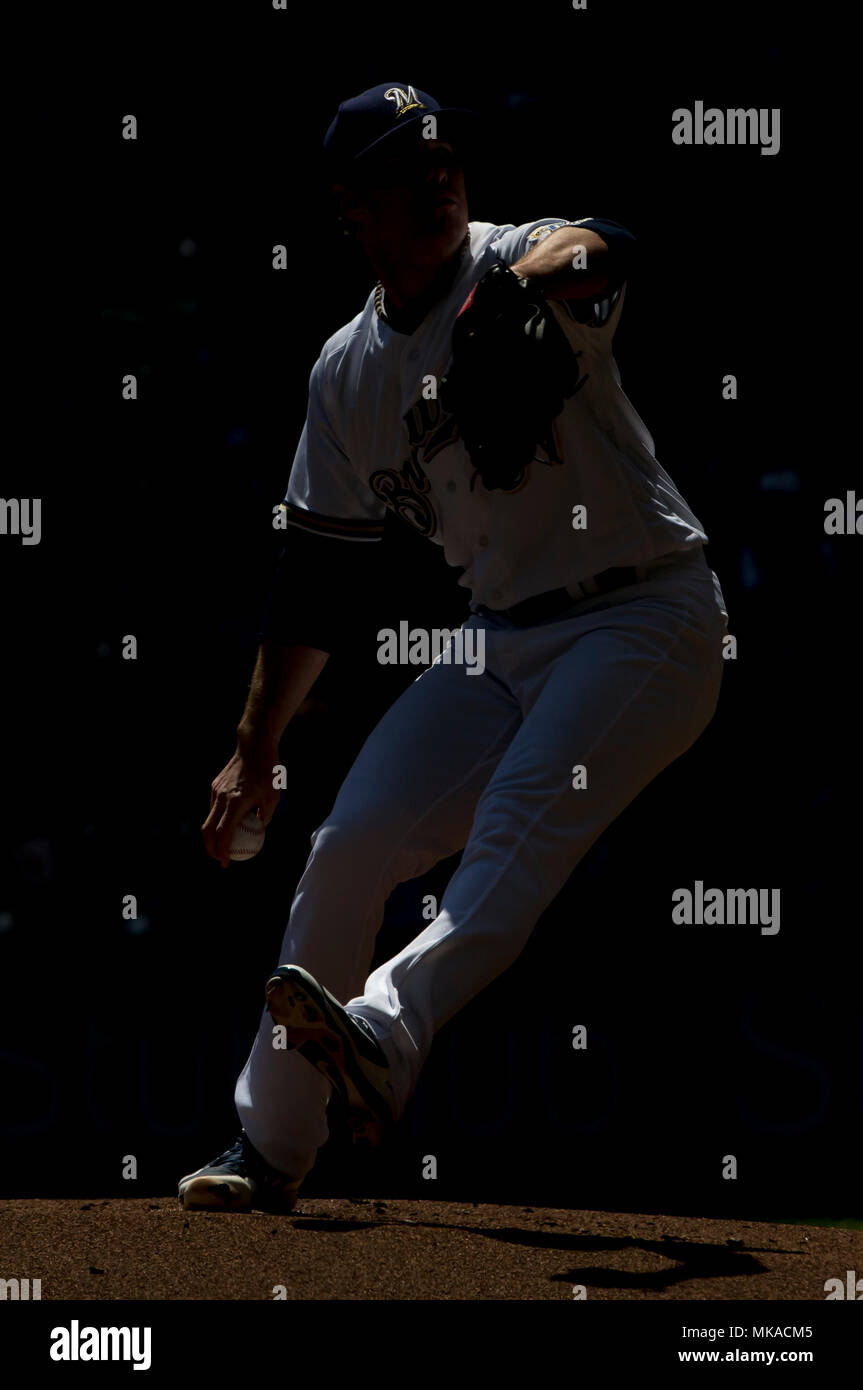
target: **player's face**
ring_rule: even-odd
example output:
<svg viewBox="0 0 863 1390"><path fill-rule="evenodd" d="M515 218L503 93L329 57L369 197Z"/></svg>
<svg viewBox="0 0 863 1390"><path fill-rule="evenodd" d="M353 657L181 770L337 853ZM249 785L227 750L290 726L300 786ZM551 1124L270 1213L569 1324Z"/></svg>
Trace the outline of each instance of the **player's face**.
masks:
<svg viewBox="0 0 863 1390"><path fill-rule="evenodd" d="M468 214L463 169L449 142L427 140L417 137L416 141L376 163L374 169L357 189L359 219L365 223L367 235L397 260L402 253L406 259L419 260L432 264L453 255L467 232Z"/></svg>

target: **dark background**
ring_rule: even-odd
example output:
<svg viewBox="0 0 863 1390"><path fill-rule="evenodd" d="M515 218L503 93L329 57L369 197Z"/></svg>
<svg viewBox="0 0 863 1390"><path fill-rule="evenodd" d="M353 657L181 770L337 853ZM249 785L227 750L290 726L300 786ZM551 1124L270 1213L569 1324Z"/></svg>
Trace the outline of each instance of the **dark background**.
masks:
<svg viewBox="0 0 863 1390"><path fill-rule="evenodd" d="M809 114L793 93L781 6L712 11L595 3L579 13L563 2L502 12L486 5L383 6L116 13L93 82L95 192L63 212L83 228L98 272L99 358L84 374L87 428L63 457L22 458L4 477L3 496L42 496L43 539L35 548L1 537L7 577L3 832L0 841L0 947L3 1089L0 1191L7 1195L139 1195L172 1192L178 1177L221 1151L236 1134L232 1084L247 1055L307 847L367 731L417 672L376 665L374 633L383 625L454 626L467 604L440 552L397 523L387 529L388 575L350 650L332 661L282 745L291 779L260 859L224 872L205 856L199 836L211 780L231 755L278 539L270 528L303 422L308 374L325 338L360 310L374 279L334 230L318 179L317 148L340 100L380 81L406 82L484 114L489 138L468 180L472 218L513 224L544 217L612 216L636 233L642 253L615 342L624 387L654 436L657 454L705 525L739 645L714 722L695 748L638 797L581 864L513 967L441 1031L401 1131L385 1153L363 1162L332 1140L306 1185L310 1195L350 1191L710 1214L861 1216L854 1189L862 1109L859 917L853 878L853 593L860 539L824 536L824 501L856 486L850 451L811 443L811 403L823 382L820 301L800 264L798 222ZM671 111L699 100L714 106L782 107L782 151L672 145ZM670 893L701 878L707 886L781 888L782 931L673 926ZM375 963L421 930L421 896L445 886L453 860L392 895ZM567 1041L575 1024L588 1025L589 1050L575 1053ZM271 270L274 244L289 246L291 272ZM136 373L140 400L121 401L120 378ZM438 1156L438 1183L421 1180L421 1158ZM138 142L120 139L125 114L138 116ZM721 400L724 374L738 376L739 400ZM721 1180L723 1155L737 1155L739 1180ZM138 922L122 920L122 896L137 895ZM127 633L138 637L137 662L119 655ZM120 1177L127 1154L138 1157L138 1182Z"/></svg>

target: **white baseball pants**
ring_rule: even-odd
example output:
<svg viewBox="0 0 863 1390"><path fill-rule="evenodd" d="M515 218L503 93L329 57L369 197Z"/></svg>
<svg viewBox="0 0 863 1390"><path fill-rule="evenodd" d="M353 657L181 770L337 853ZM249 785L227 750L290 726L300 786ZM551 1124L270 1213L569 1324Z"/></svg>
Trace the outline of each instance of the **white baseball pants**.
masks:
<svg viewBox="0 0 863 1390"><path fill-rule="evenodd" d="M402 1114L439 1028L518 957L542 913L604 829L656 775L691 746L712 718L720 690L726 622L718 584L700 548L665 557L640 583L576 604L562 616L522 629L501 618L473 613L467 625L485 627L485 673L478 675L438 659L399 697L369 736L339 791L333 810L313 836L313 848L294 898L278 964L301 964L353 1012L368 1018L390 1061L399 1110ZM273 1021L265 1011L251 1054L236 1086L235 1100L241 1123L265 1160L298 1181L307 1174L327 1136L328 1082L298 1054L272 1048ZM465 850L433 920L398 954L367 975L390 891L461 849ZM575 765L586 768L586 788L573 789Z"/></svg>

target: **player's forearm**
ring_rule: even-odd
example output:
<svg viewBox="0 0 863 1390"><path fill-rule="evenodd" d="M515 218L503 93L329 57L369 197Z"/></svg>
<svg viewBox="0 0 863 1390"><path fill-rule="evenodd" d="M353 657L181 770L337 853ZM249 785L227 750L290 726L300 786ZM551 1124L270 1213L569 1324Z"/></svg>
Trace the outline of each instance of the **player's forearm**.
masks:
<svg viewBox="0 0 863 1390"><path fill-rule="evenodd" d="M558 229L509 268L518 275L534 281L547 299L558 300L590 298L602 292L608 283L610 271L610 257L608 243L596 232L586 227L569 227Z"/></svg>
<svg viewBox="0 0 863 1390"><path fill-rule="evenodd" d="M260 646L245 708L237 730L238 746L242 748L251 746L277 748L285 729L321 672L328 658L328 652L307 646L283 644L265 640Z"/></svg>

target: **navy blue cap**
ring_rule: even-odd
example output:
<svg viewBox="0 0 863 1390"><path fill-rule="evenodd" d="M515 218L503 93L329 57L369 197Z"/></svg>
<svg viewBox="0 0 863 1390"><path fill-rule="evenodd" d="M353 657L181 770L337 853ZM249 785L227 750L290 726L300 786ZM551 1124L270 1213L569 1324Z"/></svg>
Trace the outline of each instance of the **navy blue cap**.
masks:
<svg viewBox="0 0 863 1390"><path fill-rule="evenodd" d="M400 133L408 129L414 137L424 118L432 113L438 119L438 139L465 139L472 133L478 114L465 108L443 107L430 95L408 84L383 83L341 103L324 139L324 152L328 170L333 177L346 173L360 160L365 164L379 154L388 153L399 141Z"/></svg>

